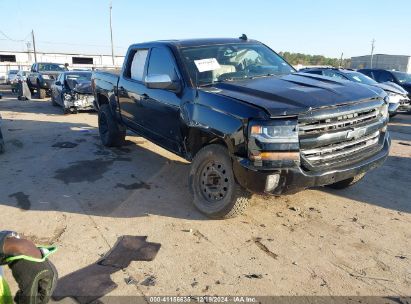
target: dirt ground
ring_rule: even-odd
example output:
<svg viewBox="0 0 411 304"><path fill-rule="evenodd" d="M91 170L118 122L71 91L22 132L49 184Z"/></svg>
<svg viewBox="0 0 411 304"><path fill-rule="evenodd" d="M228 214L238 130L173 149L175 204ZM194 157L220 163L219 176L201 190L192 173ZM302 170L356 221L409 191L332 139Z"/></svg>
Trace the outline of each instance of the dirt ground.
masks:
<svg viewBox="0 0 411 304"><path fill-rule="evenodd" d="M38 243L58 245L59 251L51 258L62 277L93 263L110 250L118 238L124 235L147 236L147 241L162 244L154 261L134 261L126 268L111 274L112 281L117 284L108 295L135 295L148 297L155 295L182 295L319 296L411 296L411 115L399 115L390 122L392 149L389 158L383 166L369 173L363 181L349 189L339 191L320 188L278 198L255 196L246 215L234 219L221 221L208 219L197 212L191 203L187 182L189 166L187 162L142 138L129 133L127 145L121 148L108 149L101 145L98 134L96 114L92 112L63 116L61 108L53 107L49 101L20 101L6 93L0 101L0 108L6 151L0 158L0 229L16 230ZM7 269L6 277L14 290L18 289Z"/></svg>

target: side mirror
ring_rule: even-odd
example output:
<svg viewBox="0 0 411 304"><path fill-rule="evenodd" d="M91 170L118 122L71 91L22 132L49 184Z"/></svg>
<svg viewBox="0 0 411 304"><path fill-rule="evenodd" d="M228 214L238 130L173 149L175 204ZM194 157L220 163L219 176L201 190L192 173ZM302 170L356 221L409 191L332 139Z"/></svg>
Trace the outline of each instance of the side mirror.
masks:
<svg viewBox="0 0 411 304"><path fill-rule="evenodd" d="M60 81L56 81L55 84L55 85L60 86L61 84L61 82Z"/></svg>
<svg viewBox="0 0 411 304"><path fill-rule="evenodd" d="M166 74L161 74L163 75L154 75L146 76L145 80L145 84L147 88L154 89L160 89L169 90L175 92L179 92L181 89L181 85L179 80L175 80L173 81L170 76Z"/></svg>

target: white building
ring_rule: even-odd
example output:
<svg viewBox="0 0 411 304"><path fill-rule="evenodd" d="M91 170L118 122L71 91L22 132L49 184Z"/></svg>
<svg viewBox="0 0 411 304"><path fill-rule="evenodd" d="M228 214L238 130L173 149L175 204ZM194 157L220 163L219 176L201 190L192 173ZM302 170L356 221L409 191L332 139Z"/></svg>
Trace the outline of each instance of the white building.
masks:
<svg viewBox="0 0 411 304"><path fill-rule="evenodd" d="M373 56L372 68L384 69L389 70L395 70L408 73L411 73L411 56L403 55L395 55L377 54ZM367 68L371 68L371 55L367 55L365 56L351 57L351 68L356 69Z"/></svg>
<svg viewBox="0 0 411 304"><path fill-rule="evenodd" d="M113 67L111 55L93 55L83 54L61 53L37 52L37 62L48 62L64 64L68 63L70 69L91 69L92 67L99 68L109 68ZM0 51L0 81L4 80L6 75L9 70L29 70L34 61L34 54L32 51L28 52L20 51ZM115 56L114 61L114 67L118 67L122 66L124 60L124 56Z"/></svg>

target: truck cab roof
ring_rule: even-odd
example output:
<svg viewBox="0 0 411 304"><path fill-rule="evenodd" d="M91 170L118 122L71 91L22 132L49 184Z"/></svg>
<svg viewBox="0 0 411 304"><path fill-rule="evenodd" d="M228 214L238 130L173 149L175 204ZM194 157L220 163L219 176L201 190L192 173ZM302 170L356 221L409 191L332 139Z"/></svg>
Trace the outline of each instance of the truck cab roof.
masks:
<svg viewBox="0 0 411 304"><path fill-rule="evenodd" d="M194 39L170 40L160 40L141 43L137 43L130 46L131 47L143 47L157 45L165 45L177 48L194 47L223 44L244 44L248 43L253 44L257 44L255 43L262 44L259 41L250 39L232 38L198 38Z"/></svg>

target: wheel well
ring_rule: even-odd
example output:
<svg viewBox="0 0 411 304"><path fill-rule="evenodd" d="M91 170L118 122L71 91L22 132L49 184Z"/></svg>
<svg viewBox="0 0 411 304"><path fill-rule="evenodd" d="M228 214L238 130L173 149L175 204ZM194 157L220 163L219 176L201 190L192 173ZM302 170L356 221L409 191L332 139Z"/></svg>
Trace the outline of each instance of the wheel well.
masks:
<svg viewBox="0 0 411 304"><path fill-rule="evenodd" d="M227 144L226 143L222 138L210 133L207 133L197 129L190 129L188 134L187 141L187 151L190 157L190 158L194 158L198 151L204 147L211 144L218 144L228 148Z"/></svg>
<svg viewBox="0 0 411 304"><path fill-rule="evenodd" d="M97 96L97 102L100 107L103 104L109 104L109 101L107 97L103 95L99 94Z"/></svg>

